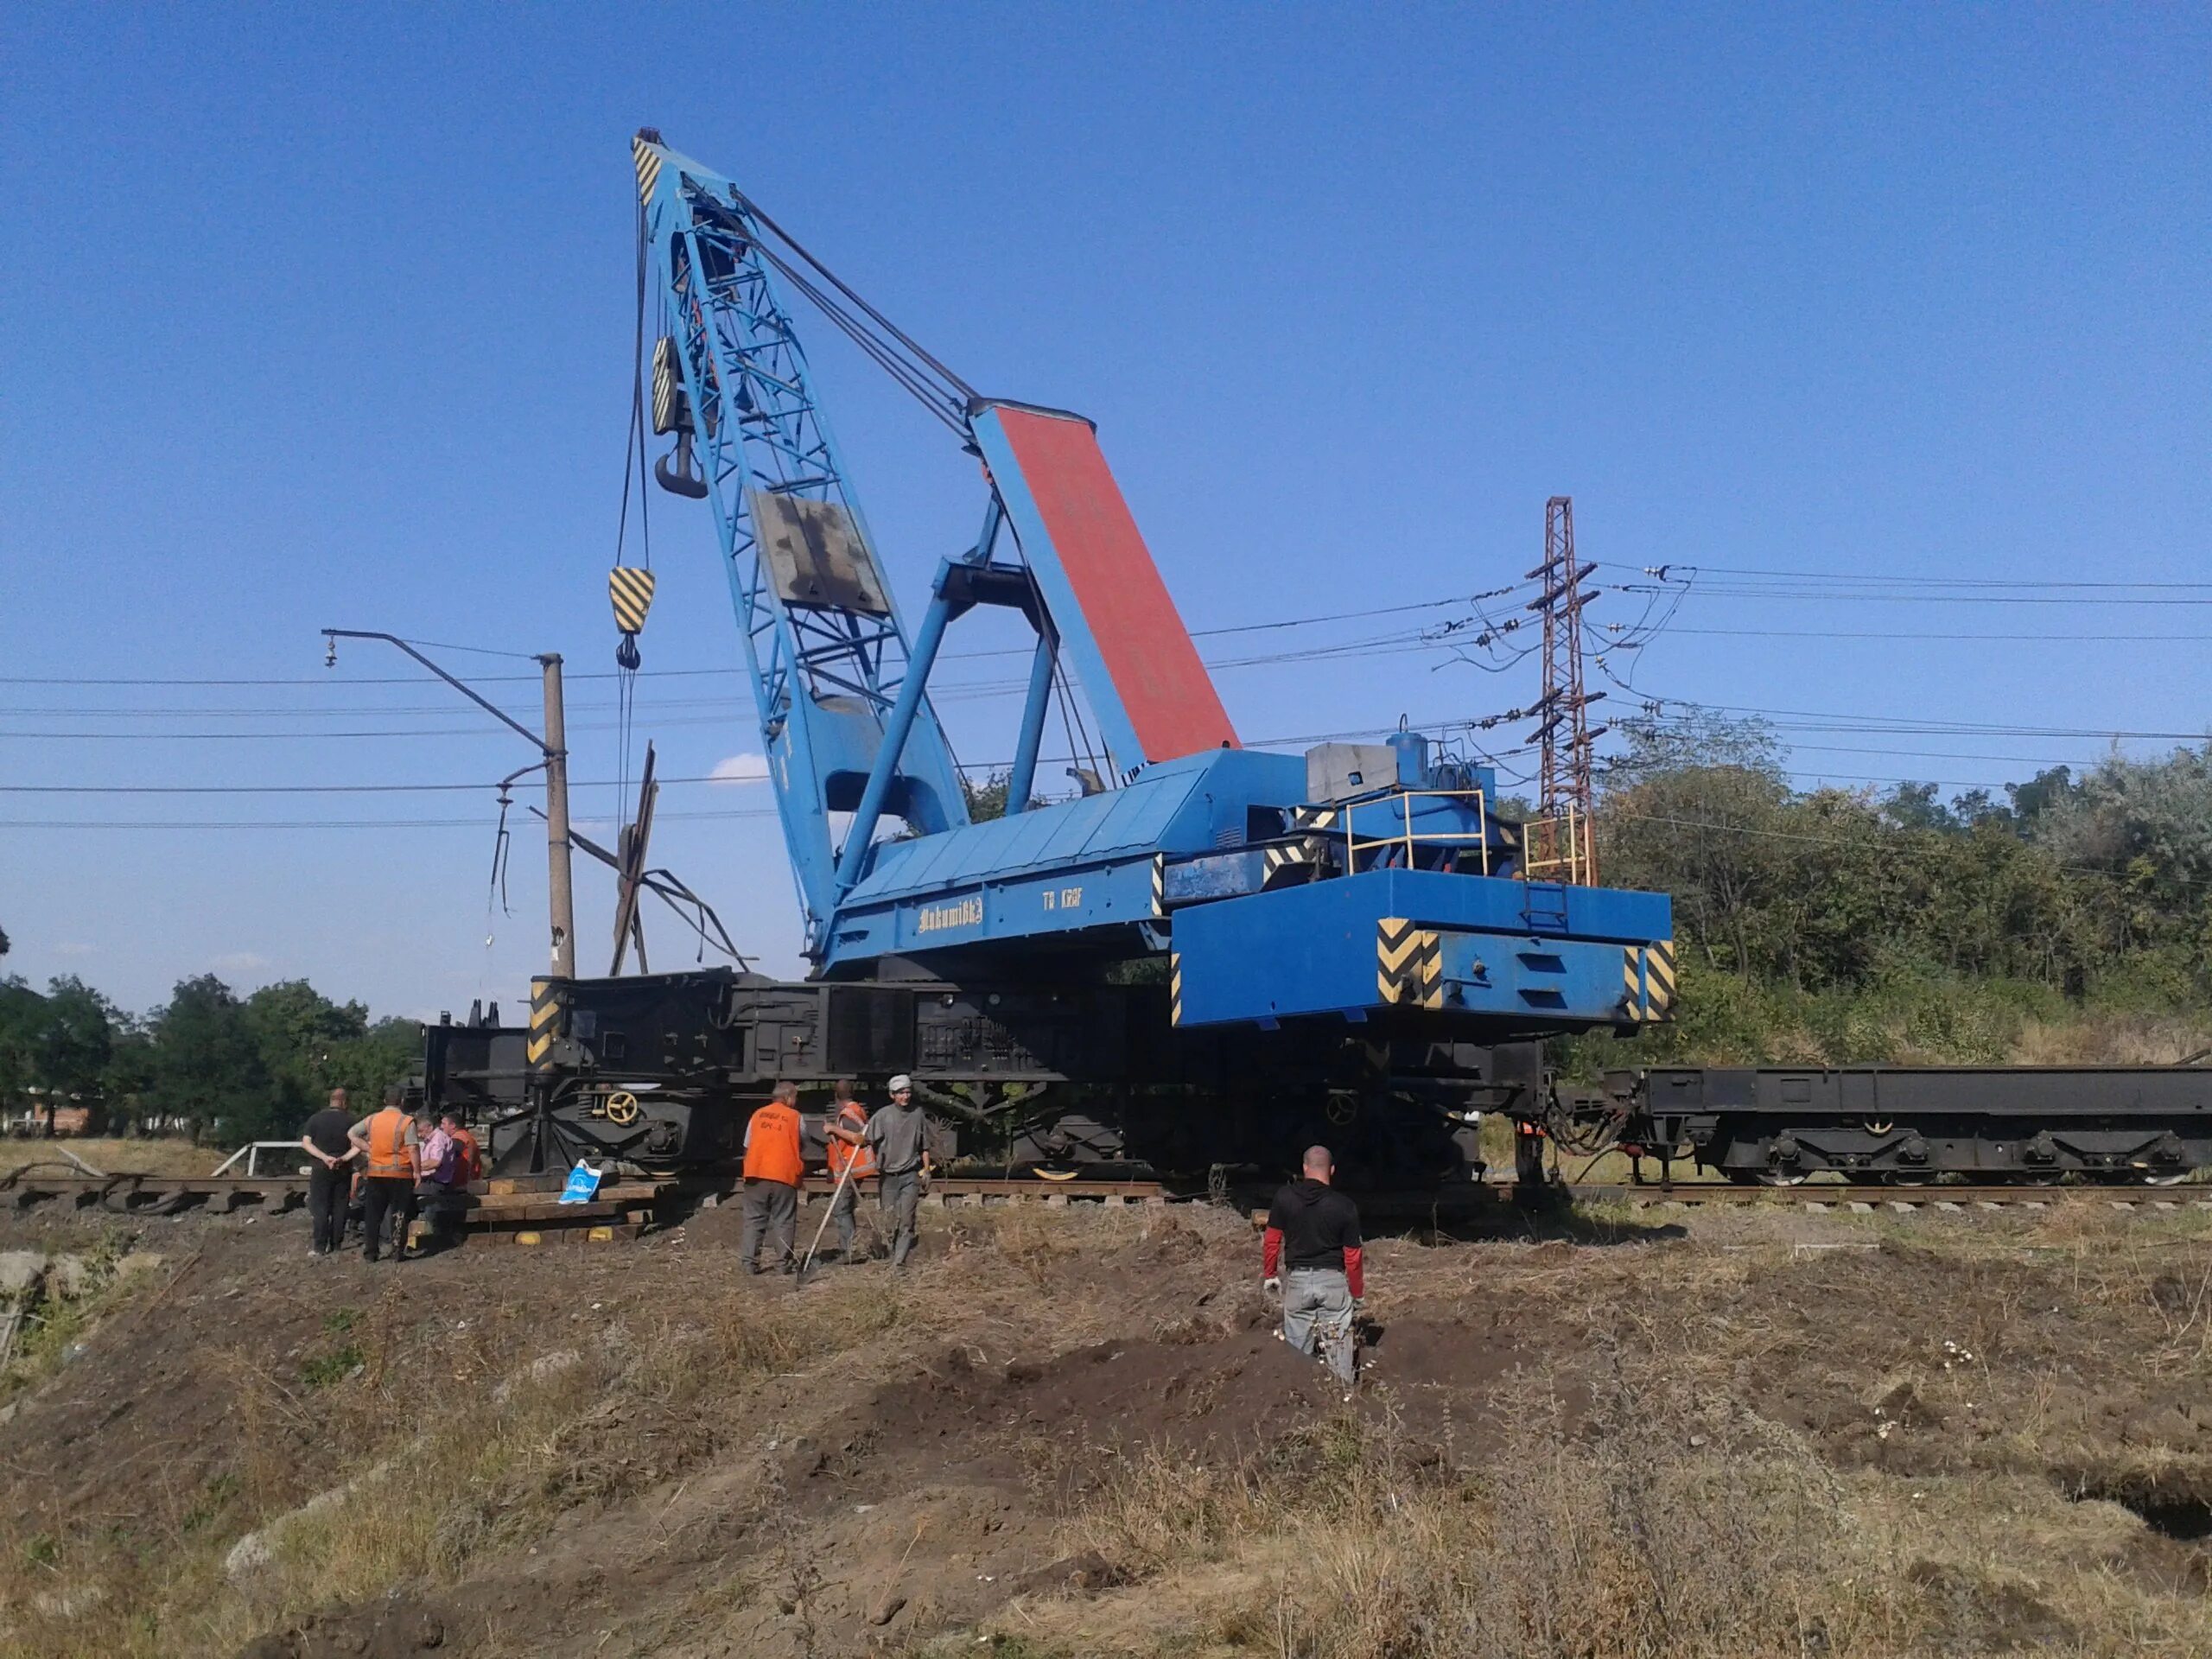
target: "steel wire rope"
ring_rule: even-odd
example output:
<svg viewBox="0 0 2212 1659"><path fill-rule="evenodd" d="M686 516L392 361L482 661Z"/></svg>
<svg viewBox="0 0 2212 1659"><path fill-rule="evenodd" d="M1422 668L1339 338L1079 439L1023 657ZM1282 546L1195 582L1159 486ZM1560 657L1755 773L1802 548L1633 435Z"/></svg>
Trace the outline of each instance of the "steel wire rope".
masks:
<svg viewBox="0 0 2212 1659"><path fill-rule="evenodd" d="M762 208L741 192L734 192L742 207L847 298L900 343L907 351L966 398L976 396L972 386L925 349L847 284Z"/></svg>

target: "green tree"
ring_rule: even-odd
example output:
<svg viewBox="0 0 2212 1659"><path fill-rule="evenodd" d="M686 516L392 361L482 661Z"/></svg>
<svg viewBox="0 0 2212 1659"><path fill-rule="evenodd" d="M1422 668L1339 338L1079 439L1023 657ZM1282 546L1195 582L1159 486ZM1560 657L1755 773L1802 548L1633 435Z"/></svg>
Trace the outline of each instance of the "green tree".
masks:
<svg viewBox="0 0 2212 1659"><path fill-rule="evenodd" d="M99 1084L114 1123L126 1128L134 1125L150 1108L155 1088L156 1056L153 1030L149 1021L118 1010L114 1019L110 1056Z"/></svg>
<svg viewBox="0 0 2212 1659"><path fill-rule="evenodd" d="M1792 845L1784 819L1790 796L1772 734L1761 722L1729 721L1694 709L1679 721L1637 715L1621 723L1626 747L1606 765L1599 821L1599 868L1608 883L1669 893L1675 899L1677 934L1713 965L1752 973L1774 971L1778 965L1771 911L1785 881Z"/></svg>
<svg viewBox="0 0 2212 1659"><path fill-rule="evenodd" d="M362 1039L366 1030L367 1009L359 1002L335 1003L301 979L264 986L244 1001L243 1013L270 1085L276 1132L287 1133L339 1082L338 1060Z"/></svg>
<svg viewBox="0 0 2212 1659"><path fill-rule="evenodd" d="M13 1107L35 1081L38 1027L42 1020L43 1000L18 976L0 980L0 1108Z"/></svg>
<svg viewBox="0 0 2212 1659"><path fill-rule="evenodd" d="M365 1108L379 1099L386 1084L406 1078L418 1069L423 1048L421 1023L410 1019L393 1015L368 1025L363 1033L335 1046L329 1060L328 1085L346 1087L354 1103Z"/></svg>
<svg viewBox="0 0 2212 1659"><path fill-rule="evenodd" d="M179 982L168 1004L154 1016L154 1096L162 1112L186 1119L196 1140L219 1121L226 1141L235 1142L255 1138L272 1117L273 1099L270 1078L243 1004L222 982L208 974Z"/></svg>
<svg viewBox="0 0 2212 1659"><path fill-rule="evenodd" d="M73 976L50 980L37 1030L36 1067L40 1082L53 1097L97 1096L112 1051L114 1011L105 997Z"/></svg>
<svg viewBox="0 0 2212 1659"><path fill-rule="evenodd" d="M1001 772L991 774L979 784L963 775L962 786L970 821L979 823L1005 817L1011 779L1010 772ZM1029 804L1032 808L1046 804L1033 793Z"/></svg>

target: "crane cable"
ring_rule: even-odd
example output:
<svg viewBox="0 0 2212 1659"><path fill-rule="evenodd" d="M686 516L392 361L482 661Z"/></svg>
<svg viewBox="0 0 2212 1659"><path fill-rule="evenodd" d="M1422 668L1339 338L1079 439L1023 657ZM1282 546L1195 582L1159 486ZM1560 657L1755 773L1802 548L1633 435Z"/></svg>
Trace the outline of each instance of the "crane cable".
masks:
<svg viewBox="0 0 2212 1659"><path fill-rule="evenodd" d="M733 195L741 212L778 239L847 303L842 304L792 263L756 238L755 249L832 322L938 420L965 438L967 410L978 397L972 385L888 319L753 201L733 186Z"/></svg>
<svg viewBox="0 0 2212 1659"><path fill-rule="evenodd" d="M640 567L652 571L649 491L644 486L648 473L644 366L644 347L649 256L645 211L641 202L636 213L635 296L632 359L633 381L629 429L625 437L623 485L614 564L619 570L625 563L631 495L634 478L640 524ZM618 798L626 802L628 770L632 744L638 673L642 661L634 634L624 632L617 647L618 737Z"/></svg>

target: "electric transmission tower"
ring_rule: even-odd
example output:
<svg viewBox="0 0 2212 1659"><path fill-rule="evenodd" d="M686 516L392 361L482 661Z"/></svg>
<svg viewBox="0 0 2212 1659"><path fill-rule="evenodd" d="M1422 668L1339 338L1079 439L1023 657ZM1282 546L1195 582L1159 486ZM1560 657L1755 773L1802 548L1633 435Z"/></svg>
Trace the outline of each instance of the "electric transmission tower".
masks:
<svg viewBox="0 0 2212 1659"><path fill-rule="evenodd" d="M1593 740L1586 709L1605 693L1587 694L1585 686L1581 611L1595 594L1581 586L1596 564L1578 563L1574 549L1572 499L1555 495L1547 503L1544 562L1526 576L1543 581L1542 593L1528 608L1540 612L1542 624L1542 692L1535 710L1542 722L1532 738L1540 747L1540 794L1537 819L1529 826L1526 859L1528 872L1573 884L1592 886L1597 880L1593 821Z"/></svg>

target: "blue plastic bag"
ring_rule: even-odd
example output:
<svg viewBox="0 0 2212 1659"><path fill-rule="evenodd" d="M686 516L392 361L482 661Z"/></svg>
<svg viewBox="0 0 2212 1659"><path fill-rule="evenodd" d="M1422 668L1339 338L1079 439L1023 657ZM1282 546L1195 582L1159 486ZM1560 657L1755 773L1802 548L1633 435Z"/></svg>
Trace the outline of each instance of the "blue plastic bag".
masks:
<svg viewBox="0 0 2212 1659"><path fill-rule="evenodd" d="M571 1170L559 1200L563 1204L584 1204L593 1200L601 1179L601 1173L593 1169L588 1163L580 1160Z"/></svg>

